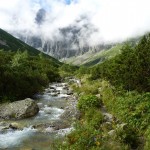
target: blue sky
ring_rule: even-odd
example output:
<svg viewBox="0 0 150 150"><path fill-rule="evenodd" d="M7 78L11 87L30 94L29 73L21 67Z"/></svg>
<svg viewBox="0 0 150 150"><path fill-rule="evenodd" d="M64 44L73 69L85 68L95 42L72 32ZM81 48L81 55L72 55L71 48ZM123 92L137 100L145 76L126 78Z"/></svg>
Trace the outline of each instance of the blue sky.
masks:
<svg viewBox="0 0 150 150"><path fill-rule="evenodd" d="M35 2L40 4L41 6L42 7L48 10L50 9L50 5L47 5L47 1L45 0L34 0ZM75 3L79 0L53 0L53 3L55 1L59 1L57 2L62 1L60 2L64 1L62 2L66 3L66 5L70 5L73 1Z"/></svg>
<svg viewBox="0 0 150 150"><path fill-rule="evenodd" d="M67 4L70 4L71 2L71 0L65 0Z"/></svg>
<svg viewBox="0 0 150 150"><path fill-rule="evenodd" d="M45 10L49 10L50 9L48 5L47 4L46 0L39 0L39 2L38 3L42 6L40 7L47 9Z"/></svg>
<svg viewBox="0 0 150 150"><path fill-rule="evenodd" d="M77 0L64 0L67 2L65 3L69 5L70 3L71 5L71 2L77 3L79 1Z"/></svg>
<svg viewBox="0 0 150 150"><path fill-rule="evenodd" d="M77 2L77 0L64 0L66 2L66 4L68 4L68 5L71 4L72 1ZM46 4L46 1L45 0L39 0L39 3L43 5L43 4ZM56 0L56 1L61 1L61 0ZM37 1L37 0L36 0ZM55 0L54 0L55 1Z"/></svg>

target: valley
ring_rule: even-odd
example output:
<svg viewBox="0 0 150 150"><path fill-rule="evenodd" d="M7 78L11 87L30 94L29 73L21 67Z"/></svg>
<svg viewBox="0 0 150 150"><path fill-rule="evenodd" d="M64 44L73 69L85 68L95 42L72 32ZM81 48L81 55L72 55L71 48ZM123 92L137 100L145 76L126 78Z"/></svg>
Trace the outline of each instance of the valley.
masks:
<svg viewBox="0 0 150 150"><path fill-rule="evenodd" d="M0 9L0 150L150 150L150 44L150 31L149 27L150 21L149 1L145 0L132 1L128 0L101 1L96 0L13 0L1 0Z"/></svg>
<svg viewBox="0 0 150 150"><path fill-rule="evenodd" d="M0 52L0 58L1 62L0 71L1 74L0 81L1 104L0 111L1 120L0 125L0 148L15 149L27 148L36 150L41 149L45 150L54 149L91 149L113 149L118 150L123 149L127 150L138 149L148 150L149 146L149 121L150 117L149 112L149 66L149 42L149 34L145 34L138 43L134 44L130 42L114 46L113 48L96 53L83 54L85 59L82 61L76 61L82 66L73 66L74 60L69 64L63 63L51 57L41 53L31 53L26 50L15 50L10 51L4 47ZM19 106L19 100L24 99L28 101L28 97L33 99L37 105L32 109L36 111L34 115L28 110L33 110L27 108L28 115L20 113L25 112L21 106L19 110L12 105ZM1 46L8 45L7 38L3 39L1 35ZM13 107L12 112L7 109L7 105ZM94 60L101 58L100 63L94 63ZM5 32L6 37L13 38L10 35ZM19 44L14 40L18 40L13 37L14 43ZM78 56L75 60L82 60ZM37 114L37 106L40 108ZM25 116L21 119L19 116ZM30 112L33 116L29 116Z"/></svg>

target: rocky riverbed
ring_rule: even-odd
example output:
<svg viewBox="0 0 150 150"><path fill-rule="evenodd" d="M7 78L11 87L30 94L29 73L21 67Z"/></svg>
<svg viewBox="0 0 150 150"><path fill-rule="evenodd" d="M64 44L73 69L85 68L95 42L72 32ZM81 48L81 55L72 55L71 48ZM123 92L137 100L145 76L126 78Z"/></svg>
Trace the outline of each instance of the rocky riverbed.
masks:
<svg viewBox="0 0 150 150"><path fill-rule="evenodd" d="M79 113L76 108L77 100L73 93L73 92L69 87L67 83L56 83L48 85L50 86L41 94L37 94L36 97L35 101L34 99L35 107L37 104L35 116L31 115L24 117L9 118L1 117L0 124L0 149L12 149L16 150L22 149L26 149L47 150L45 149L51 150L50 146L52 142L53 141L58 137L64 136L66 134L72 130L73 130L72 125L74 121L79 115ZM5 107L9 107L13 105L12 104L8 104L7 103ZM1 107L0 112L4 112L5 111ZM23 105L22 107L18 105L18 109L24 107ZM9 114L9 112L7 109L7 114ZM39 110L38 112L37 114L37 110ZM20 103L19 100L18 103Z"/></svg>

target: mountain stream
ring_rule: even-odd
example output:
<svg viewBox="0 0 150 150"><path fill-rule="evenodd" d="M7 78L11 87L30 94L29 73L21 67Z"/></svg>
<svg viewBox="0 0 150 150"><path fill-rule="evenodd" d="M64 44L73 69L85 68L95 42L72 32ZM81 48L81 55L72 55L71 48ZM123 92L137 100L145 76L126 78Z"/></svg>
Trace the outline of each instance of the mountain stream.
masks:
<svg viewBox="0 0 150 150"><path fill-rule="evenodd" d="M40 109L38 114L34 117L20 120L16 120L0 121L0 150L52 150L51 146L54 141L58 138L60 138L64 136L72 130L73 130L72 124L78 113L76 109L76 105L77 101L71 90L66 83L57 83L53 84L50 84L48 88L46 88L44 92L41 94L36 95L36 101ZM19 126L17 129L7 128L5 127L5 130L2 129L4 124L6 125L4 126L10 125L11 123L16 124Z"/></svg>

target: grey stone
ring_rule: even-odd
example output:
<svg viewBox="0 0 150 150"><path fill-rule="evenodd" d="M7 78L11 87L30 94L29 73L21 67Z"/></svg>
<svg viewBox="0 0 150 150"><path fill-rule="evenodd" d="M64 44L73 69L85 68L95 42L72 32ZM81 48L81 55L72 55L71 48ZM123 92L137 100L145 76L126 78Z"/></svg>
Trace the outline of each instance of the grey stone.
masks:
<svg viewBox="0 0 150 150"><path fill-rule="evenodd" d="M61 94L67 94L68 91L67 90L63 90L62 89Z"/></svg>
<svg viewBox="0 0 150 150"><path fill-rule="evenodd" d="M5 130L9 129L9 124L4 122L0 122L0 132L4 131Z"/></svg>
<svg viewBox="0 0 150 150"><path fill-rule="evenodd" d="M23 128L19 123L13 122L9 125L9 128L14 129L23 129Z"/></svg>
<svg viewBox="0 0 150 150"><path fill-rule="evenodd" d="M108 133L108 135L112 136L115 135L115 130L110 130Z"/></svg>
<svg viewBox="0 0 150 150"><path fill-rule="evenodd" d="M14 102L5 104L2 104L0 107L0 118L3 119L19 119L31 117L37 114L39 110L39 108L37 104L36 105L35 101L29 98L27 98L27 99Z"/></svg>
<svg viewBox="0 0 150 150"><path fill-rule="evenodd" d="M51 96L57 96L59 94L57 93L50 93Z"/></svg>
<svg viewBox="0 0 150 150"><path fill-rule="evenodd" d="M121 123L123 124L119 124L118 123L117 128L120 128L124 130L127 129L128 126L127 123Z"/></svg>
<svg viewBox="0 0 150 150"><path fill-rule="evenodd" d="M72 95L73 94L73 90L68 90L67 93L67 95Z"/></svg>

